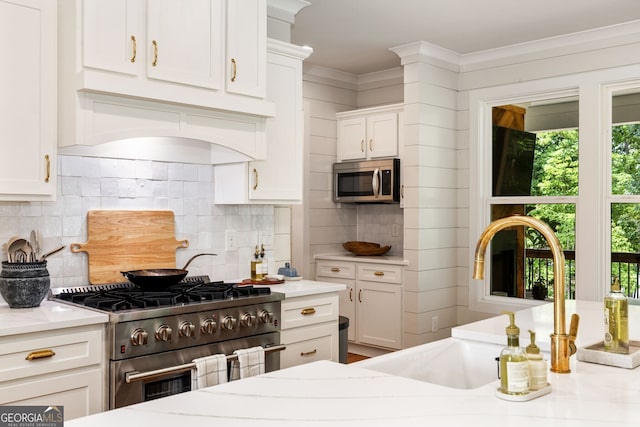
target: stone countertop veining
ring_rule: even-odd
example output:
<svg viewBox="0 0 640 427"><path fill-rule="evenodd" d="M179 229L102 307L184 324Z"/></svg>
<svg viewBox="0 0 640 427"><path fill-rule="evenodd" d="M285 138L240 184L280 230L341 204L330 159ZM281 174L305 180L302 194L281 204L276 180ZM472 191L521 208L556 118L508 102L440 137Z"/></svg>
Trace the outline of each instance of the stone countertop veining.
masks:
<svg viewBox="0 0 640 427"><path fill-rule="evenodd" d="M551 393L529 402L510 402L496 398L494 394L497 382L472 390L453 389L328 361L320 361L246 379L139 404L65 422L68 427L110 427L114 425L152 425L156 427L218 425L228 427L251 426L382 426L471 425L478 427L501 425L536 426L587 426L636 425L640 412L640 370L631 371L580 362L572 374L550 374L549 379L553 389Z"/></svg>
<svg viewBox="0 0 640 427"><path fill-rule="evenodd" d="M0 299L0 337L14 335L36 332L48 331L108 322L109 318L107 314L91 310L45 299L39 307L15 309L9 308L8 304Z"/></svg>
<svg viewBox="0 0 640 427"><path fill-rule="evenodd" d="M342 252L344 253L316 254L313 258L317 259L340 261L355 262L377 263L382 264L390 264L406 266L410 263L407 260L400 256L389 255L371 256L360 256L347 252Z"/></svg>
<svg viewBox="0 0 640 427"><path fill-rule="evenodd" d="M501 425L536 426L636 426L640 417L640 369L629 370L577 361L572 355L570 374L548 373L552 393L527 402L510 402L495 397L496 382L471 390L456 389L372 371L356 366L320 361L225 384L172 396L70 421L64 424L70 427L128 425L180 426L185 427L213 424L228 426L301 426L452 425L472 425L479 427ZM578 302L571 308L582 315L581 328L589 329L598 324L597 330L582 330L586 342L602 333L600 304ZM521 330L528 327L529 319L545 319L547 311L552 313L552 304L518 312ZM490 331L499 324L503 337L506 315L471 324L471 331L477 333L485 324L487 336L493 336Z"/></svg>

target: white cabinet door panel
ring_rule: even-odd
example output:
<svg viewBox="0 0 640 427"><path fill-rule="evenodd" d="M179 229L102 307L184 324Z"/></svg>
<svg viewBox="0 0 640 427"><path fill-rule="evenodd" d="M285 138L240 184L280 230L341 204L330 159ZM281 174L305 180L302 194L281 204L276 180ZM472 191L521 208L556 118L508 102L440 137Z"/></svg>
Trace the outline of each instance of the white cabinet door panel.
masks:
<svg viewBox="0 0 640 427"><path fill-rule="evenodd" d="M173 0L154 0L147 2L146 70L148 77L173 82L215 89L220 88L221 82L222 39L223 35L222 20L222 0L194 0L177 2Z"/></svg>

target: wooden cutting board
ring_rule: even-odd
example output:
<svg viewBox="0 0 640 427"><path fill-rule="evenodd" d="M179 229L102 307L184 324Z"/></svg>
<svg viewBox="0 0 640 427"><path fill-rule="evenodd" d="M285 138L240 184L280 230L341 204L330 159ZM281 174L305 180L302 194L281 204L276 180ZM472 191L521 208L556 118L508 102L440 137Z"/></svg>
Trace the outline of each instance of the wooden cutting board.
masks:
<svg viewBox="0 0 640 427"><path fill-rule="evenodd" d="M72 243L71 251L75 253L86 252L88 256L89 280L91 284L115 283L125 281L121 271L160 268L176 268L176 249L189 247L188 240L175 240L175 219L172 211L154 210L92 210L87 213L87 243Z"/></svg>

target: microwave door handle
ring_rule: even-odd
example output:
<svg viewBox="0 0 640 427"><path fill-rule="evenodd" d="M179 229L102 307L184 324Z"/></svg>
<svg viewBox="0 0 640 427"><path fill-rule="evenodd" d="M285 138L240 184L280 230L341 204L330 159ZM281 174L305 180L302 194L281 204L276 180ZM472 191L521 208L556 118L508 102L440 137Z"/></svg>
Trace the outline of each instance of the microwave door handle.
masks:
<svg viewBox="0 0 640 427"><path fill-rule="evenodd" d="M372 182L373 194L375 198L379 198L380 194L379 168L375 168L373 172L372 178Z"/></svg>

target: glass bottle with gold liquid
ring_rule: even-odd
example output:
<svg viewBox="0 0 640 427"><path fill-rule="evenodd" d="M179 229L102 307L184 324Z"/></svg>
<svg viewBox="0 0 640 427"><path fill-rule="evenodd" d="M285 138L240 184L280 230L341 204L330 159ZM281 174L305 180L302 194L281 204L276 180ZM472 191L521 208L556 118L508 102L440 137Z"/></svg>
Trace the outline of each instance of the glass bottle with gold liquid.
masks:
<svg viewBox="0 0 640 427"><path fill-rule="evenodd" d="M251 280L256 281L263 280L264 277L262 261L260 258L260 251L257 245L256 245L254 254L254 258L251 262Z"/></svg>
<svg viewBox="0 0 640 427"><path fill-rule="evenodd" d="M510 324L506 327L507 341L507 346L502 351L499 358L501 386L498 390L502 393L512 395L523 395L529 393L529 366L526 352L519 344L519 336L520 330L515 324L515 313L507 311L503 313L508 315L510 319Z"/></svg>
<svg viewBox="0 0 640 427"><path fill-rule="evenodd" d="M627 354L629 353L628 323L628 301L626 296L622 293L619 281L616 277L612 286L610 292L604 299L604 326L605 330L604 343L604 350L608 352Z"/></svg>

